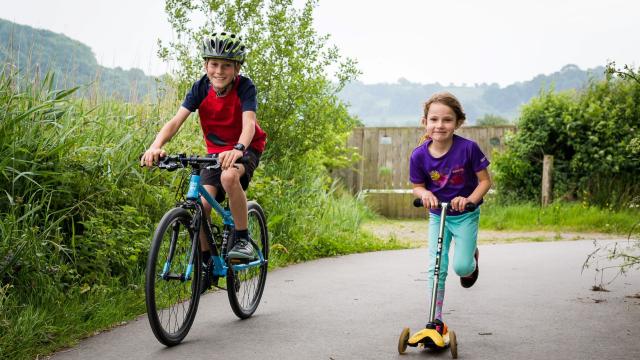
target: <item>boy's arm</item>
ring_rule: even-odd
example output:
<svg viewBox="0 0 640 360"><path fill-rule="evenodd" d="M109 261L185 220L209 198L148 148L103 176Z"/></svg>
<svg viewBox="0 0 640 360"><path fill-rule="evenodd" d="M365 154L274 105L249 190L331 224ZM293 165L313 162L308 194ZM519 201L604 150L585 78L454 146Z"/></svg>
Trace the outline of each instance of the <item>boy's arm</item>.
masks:
<svg viewBox="0 0 640 360"><path fill-rule="evenodd" d="M184 107L180 107L175 116L165 124L157 135L154 141L146 151L141 159L140 165L150 167L162 157L166 155L166 152L162 148L176 133L191 113L192 112Z"/></svg>
<svg viewBox="0 0 640 360"><path fill-rule="evenodd" d="M238 143L244 145L245 149L248 149L255 134L255 129L257 121L256 111L244 111L242 114L242 131L239 138ZM222 169L227 169L233 166L237 160L244 155L242 151L234 149L220 153L219 157L221 162Z"/></svg>
<svg viewBox="0 0 640 360"><path fill-rule="evenodd" d="M252 111L244 111L242 116L242 120L243 124L242 131L238 142L244 145L247 150L255 134L255 130L257 119L256 112Z"/></svg>

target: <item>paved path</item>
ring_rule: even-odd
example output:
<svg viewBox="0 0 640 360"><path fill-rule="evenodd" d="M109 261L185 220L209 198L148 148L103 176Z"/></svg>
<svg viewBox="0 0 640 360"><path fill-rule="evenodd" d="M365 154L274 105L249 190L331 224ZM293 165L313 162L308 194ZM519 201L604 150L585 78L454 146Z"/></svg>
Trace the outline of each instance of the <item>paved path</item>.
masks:
<svg viewBox="0 0 640 360"><path fill-rule="evenodd" d="M194 326L182 345L167 349L155 340L145 317L81 342L78 347L55 354L54 359L332 359L450 359L450 352L430 353L409 348L406 355L399 356L396 349L399 333L405 325L415 330L424 325L427 311L426 276L426 248L361 254L325 259L288 267L270 273L262 302L254 317L243 321L237 320L230 309L225 292L211 293L202 298ZM640 292L640 277L638 271L607 286L610 292L593 292L594 272L590 270L581 275L581 267L586 255L594 249L592 241L564 241L557 242L486 245L480 246L481 277L473 288L463 289L454 275L449 278L445 303L445 319L458 335L459 359L640 359L640 299L632 296Z"/></svg>

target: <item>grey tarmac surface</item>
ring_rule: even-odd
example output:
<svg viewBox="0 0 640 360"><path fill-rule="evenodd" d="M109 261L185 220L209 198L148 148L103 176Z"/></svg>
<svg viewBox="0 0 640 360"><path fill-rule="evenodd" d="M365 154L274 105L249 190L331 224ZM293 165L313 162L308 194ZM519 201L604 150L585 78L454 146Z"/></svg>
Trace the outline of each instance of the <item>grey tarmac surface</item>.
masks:
<svg viewBox="0 0 640 360"><path fill-rule="evenodd" d="M436 353L409 347L405 356L397 353L398 337L403 327L408 326L413 332L425 325L428 309L426 278L427 249L415 249L361 254L330 258L296 265L270 272L262 302L253 318L241 321L232 314L225 292L212 292L202 298L194 325L183 343L168 349L155 340L145 315L126 325L84 340L76 347L54 354L53 359L323 359L451 359L449 351ZM449 275L445 300L445 321L457 332L459 359L640 359L640 298L632 297L640 292L640 276L637 271L606 286L609 292L593 292L595 271L588 269L581 275L582 263L594 249L593 241L574 241L488 245L480 245L480 278L473 288L463 289L454 273Z"/></svg>

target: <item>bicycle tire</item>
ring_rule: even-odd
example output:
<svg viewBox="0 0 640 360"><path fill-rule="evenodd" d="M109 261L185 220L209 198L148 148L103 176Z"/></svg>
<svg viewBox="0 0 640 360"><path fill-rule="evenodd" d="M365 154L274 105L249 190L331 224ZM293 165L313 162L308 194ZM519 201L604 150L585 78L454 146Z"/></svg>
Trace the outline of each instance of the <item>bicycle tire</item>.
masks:
<svg viewBox="0 0 640 360"><path fill-rule="evenodd" d="M192 221L192 214L184 208L174 208L167 212L160 221L153 236L152 243L147 262L145 288L146 304L148 317L151 328L158 341L167 346L173 346L179 344L188 333L194 321L198 306L200 295L201 264L199 247L196 245L190 280L185 280L184 275L187 268L190 256L193 250L194 232L191 227ZM174 248L169 275L173 278L167 279L161 278L172 244Z"/></svg>
<svg viewBox="0 0 640 360"><path fill-rule="evenodd" d="M266 218L263 210L257 202L253 201L248 201L248 226L249 234L262 253L265 261L262 265L257 266L238 271L234 271L233 265L229 264L229 268L227 274L227 292L230 304L233 311L240 319L245 319L249 317L256 311L262 296L264 290L268 268L269 242Z"/></svg>

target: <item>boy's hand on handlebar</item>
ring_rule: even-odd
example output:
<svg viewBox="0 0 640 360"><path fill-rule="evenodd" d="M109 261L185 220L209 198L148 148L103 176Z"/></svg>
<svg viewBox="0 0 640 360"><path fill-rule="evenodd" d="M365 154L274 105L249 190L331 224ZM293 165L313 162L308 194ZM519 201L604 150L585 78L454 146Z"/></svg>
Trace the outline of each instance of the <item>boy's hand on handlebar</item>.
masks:
<svg viewBox="0 0 640 360"><path fill-rule="evenodd" d="M141 158L140 162L140 166L144 166L151 167L155 164L153 163L158 163L159 159L166 156L166 152L163 149L159 148L149 148L149 149L145 151L145 152Z"/></svg>
<svg viewBox="0 0 640 360"><path fill-rule="evenodd" d="M236 161L244 155L242 151L235 149L226 151L219 153L219 159L222 170L226 170L230 168L235 166Z"/></svg>
<svg viewBox="0 0 640 360"><path fill-rule="evenodd" d="M428 191L426 193L422 195L421 199L425 208L437 209L438 207L439 202L438 200L432 192Z"/></svg>
<svg viewBox="0 0 640 360"><path fill-rule="evenodd" d="M451 205L452 209L461 212L465 211L465 206L469 203L473 203L469 199L461 196L458 196L451 200Z"/></svg>

